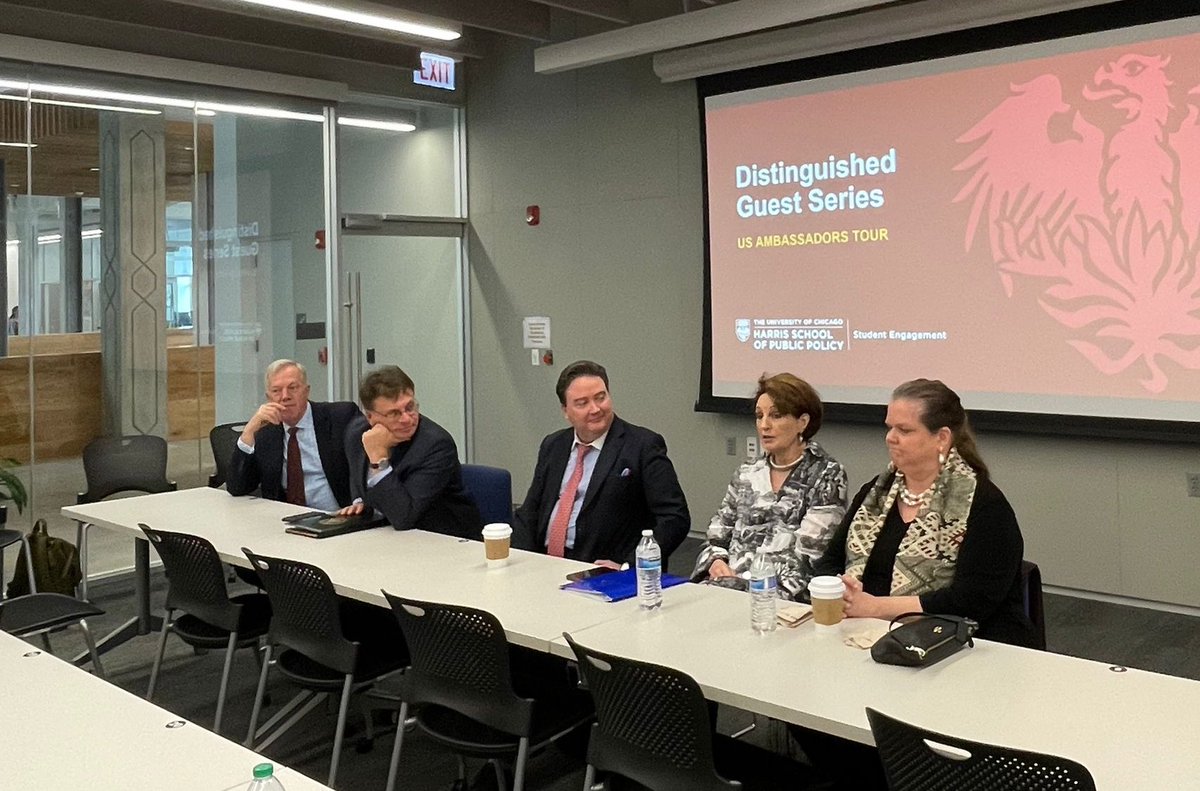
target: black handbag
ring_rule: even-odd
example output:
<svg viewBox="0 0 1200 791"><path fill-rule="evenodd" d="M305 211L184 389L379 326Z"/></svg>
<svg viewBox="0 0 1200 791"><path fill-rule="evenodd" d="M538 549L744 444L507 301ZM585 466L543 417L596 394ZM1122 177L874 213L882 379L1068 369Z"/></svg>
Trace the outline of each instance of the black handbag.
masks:
<svg viewBox="0 0 1200 791"><path fill-rule="evenodd" d="M973 646L973 637L978 628L978 623L970 619L957 616L917 613L898 615L889 625L889 631L872 644L871 657L877 662L885 664L919 667L931 665L957 652L965 646Z"/></svg>

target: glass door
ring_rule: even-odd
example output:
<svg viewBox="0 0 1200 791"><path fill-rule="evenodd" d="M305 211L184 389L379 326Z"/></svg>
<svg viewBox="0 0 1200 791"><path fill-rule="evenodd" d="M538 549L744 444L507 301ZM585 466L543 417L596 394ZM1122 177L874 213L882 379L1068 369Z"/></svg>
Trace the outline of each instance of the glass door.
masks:
<svg viewBox="0 0 1200 791"><path fill-rule="evenodd" d="M343 230L341 259L345 283L345 323L350 348L347 353L352 380L358 381L364 373L379 365L394 364L404 369L415 382L422 415L437 422L454 436L461 458L466 459L467 445L461 238L348 235Z"/></svg>
<svg viewBox="0 0 1200 791"><path fill-rule="evenodd" d="M339 107L337 140L338 208L340 212L338 257L343 361L342 389L352 399L363 373L378 365L397 364L414 379L422 413L450 431L464 460L470 457L469 377L464 235L466 227L462 113L455 107L382 101Z"/></svg>

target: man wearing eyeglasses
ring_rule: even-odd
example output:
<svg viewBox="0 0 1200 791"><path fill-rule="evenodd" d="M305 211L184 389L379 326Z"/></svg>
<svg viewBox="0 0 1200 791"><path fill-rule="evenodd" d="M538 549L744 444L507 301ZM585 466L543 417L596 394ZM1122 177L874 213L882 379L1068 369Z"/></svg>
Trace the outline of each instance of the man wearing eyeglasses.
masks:
<svg viewBox="0 0 1200 791"><path fill-rule="evenodd" d="M420 414L413 380L398 366L384 366L367 374L361 383L359 393L365 419L360 418L347 430L345 452L350 464L352 494L355 504L343 509L343 514L354 514L372 508L384 515L396 530L419 529L475 539L480 539L482 520L474 502L464 489L456 445L451 435L433 420Z"/></svg>
<svg viewBox="0 0 1200 791"><path fill-rule="evenodd" d="M267 401L261 405L245 426L232 456L226 489L235 496L250 494L261 488L262 497L307 506L315 510L331 512L352 502L347 461L344 450L344 438L347 428L358 416L358 409L350 402L314 402L309 400L310 389L304 367L293 359L279 359L267 366L265 377Z"/></svg>

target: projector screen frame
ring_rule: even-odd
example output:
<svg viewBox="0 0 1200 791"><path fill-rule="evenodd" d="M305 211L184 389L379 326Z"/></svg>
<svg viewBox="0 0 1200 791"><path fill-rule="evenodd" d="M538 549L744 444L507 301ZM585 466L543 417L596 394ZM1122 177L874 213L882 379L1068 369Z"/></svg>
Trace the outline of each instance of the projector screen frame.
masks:
<svg viewBox="0 0 1200 791"><path fill-rule="evenodd" d="M968 30L697 78L697 94L701 148L707 163L706 100L710 97L769 86L806 81L995 50L1200 15L1195 9L1181 11L1178 4L1156 0L1141 3L1124 0L1106 5ZM970 409L972 426L982 431L1200 444L1200 402L1196 421L1185 421ZM702 169L704 254L701 371L699 393L694 409L698 412L751 415L753 386L749 387L745 398L713 396L711 254L708 167ZM825 402L826 422L882 425L886 409L885 404Z"/></svg>

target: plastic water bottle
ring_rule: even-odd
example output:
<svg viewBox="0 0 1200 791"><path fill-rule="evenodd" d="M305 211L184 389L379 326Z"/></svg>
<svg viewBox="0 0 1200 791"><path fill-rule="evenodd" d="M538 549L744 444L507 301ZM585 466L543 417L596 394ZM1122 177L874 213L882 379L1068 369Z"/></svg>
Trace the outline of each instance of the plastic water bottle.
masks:
<svg viewBox="0 0 1200 791"><path fill-rule="evenodd" d="M284 787L274 775L273 765L270 763L263 763L255 766L253 770L253 779L247 787L247 791L284 791Z"/></svg>
<svg viewBox="0 0 1200 791"><path fill-rule="evenodd" d="M777 625L776 610L777 586L774 563L767 554L765 547L759 546L752 564L749 586L751 597L751 626L754 631L760 633L774 631Z"/></svg>
<svg viewBox="0 0 1200 791"><path fill-rule="evenodd" d="M654 537L652 530L643 530L641 540L636 549L636 556L638 595L640 607L647 610L659 607L662 602L661 573L661 551Z"/></svg>

